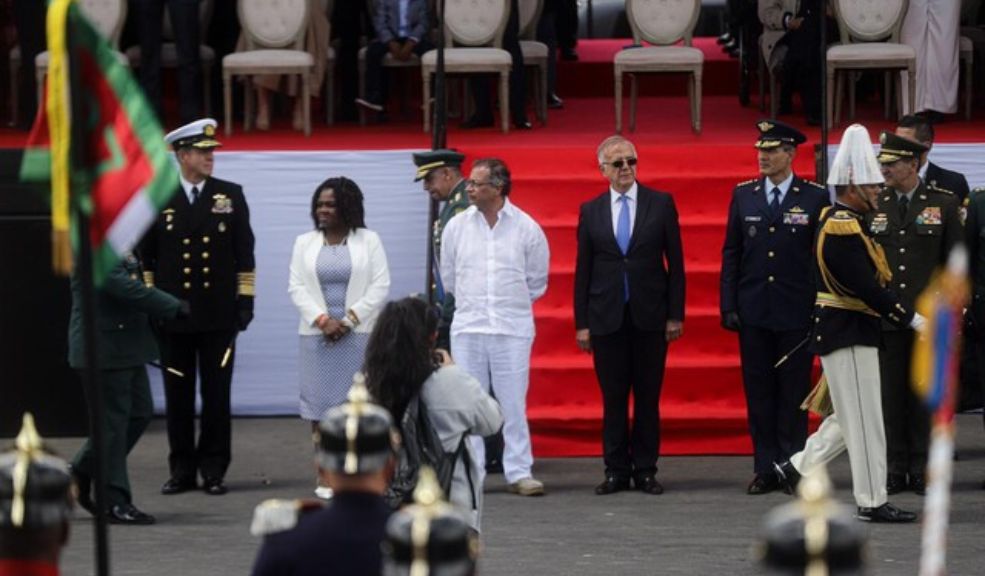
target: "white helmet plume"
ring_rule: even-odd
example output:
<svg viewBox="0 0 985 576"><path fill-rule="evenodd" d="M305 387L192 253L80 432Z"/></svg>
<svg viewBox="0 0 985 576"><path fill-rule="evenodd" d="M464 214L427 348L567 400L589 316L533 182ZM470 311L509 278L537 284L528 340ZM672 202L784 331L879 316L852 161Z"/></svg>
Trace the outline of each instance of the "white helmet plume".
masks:
<svg viewBox="0 0 985 576"><path fill-rule="evenodd" d="M880 184L884 181L867 129L859 124L853 124L844 131L842 138L827 179L827 184L833 186L853 184L859 185L872 184Z"/></svg>

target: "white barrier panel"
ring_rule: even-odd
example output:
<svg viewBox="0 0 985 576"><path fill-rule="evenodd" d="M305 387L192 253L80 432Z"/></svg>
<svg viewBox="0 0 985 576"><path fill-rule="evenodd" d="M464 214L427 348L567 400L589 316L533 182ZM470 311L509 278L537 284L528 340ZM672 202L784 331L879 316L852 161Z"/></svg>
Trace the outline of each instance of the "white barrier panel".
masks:
<svg viewBox="0 0 985 576"><path fill-rule="evenodd" d="M255 318L247 331L238 338L232 390L233 412L238 415L298 414L298 314L287 293L289 259L295 237L313 228L310 216L310 201L316 187L327 178L342 175L356 182L365 195L366 226L380 235L387 254L391 276L390 298L397 298L425 291L428 198L420 183L413 181L415 171L410 150L395 151L321 152L221 152L216 153L215 176L241 184L250 207L251 222L256 238L257 281ZM158 412L163 412L165 405L159 372L151 369L155 405Z"/></svg>

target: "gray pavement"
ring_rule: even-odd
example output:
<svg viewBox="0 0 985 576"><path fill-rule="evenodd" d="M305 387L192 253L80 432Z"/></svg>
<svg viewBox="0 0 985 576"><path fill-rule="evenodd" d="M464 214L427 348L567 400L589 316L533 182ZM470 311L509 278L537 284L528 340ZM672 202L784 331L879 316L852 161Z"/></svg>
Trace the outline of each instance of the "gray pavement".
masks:
<svg viewBox="0 0 985 576"><path fill-rule="evenodd" d="M594 458L539 459L534 473L547 484L547 496L529 499L508 494L499 475L488 478L483 523L482 576L559 574L576 575L725 574L735 576L760 573L752 554L764 513L790 499L781 493L751 498L743 493L751 475L751 457L662 457L658 476L667 488L663 496L623 493L605 497L594 496L592 488L601 478L601 461ZM137 507L157 516L158 524L147 527L110 527L113 575L183 575L248 574L260 542L247 532L254 506L264 499L310 497L315 483L308 424L292 418L238 419L234 422L234 461L226 479L231 493L220 498L197 493L163 497L157 490L166 478L167 443L163 420L156 420L131 455L130 466ZM985 542L985 493L980 486L985 474L985 443L981 415L959 415L959 460L956 464L948 558L949 575L980 574ZM868 527L870 575L917 574L920 549L920 524L900 526L874 525ZM72 525L72 536L62 562L64 575L93 574L93 521L81 510ZM840 501L851 502L847 457L841 456L830 469ZM905 509L920 509L923 499L908 492L891 499ZM82 439L52 439L58 452L70 457Z"/></svg>

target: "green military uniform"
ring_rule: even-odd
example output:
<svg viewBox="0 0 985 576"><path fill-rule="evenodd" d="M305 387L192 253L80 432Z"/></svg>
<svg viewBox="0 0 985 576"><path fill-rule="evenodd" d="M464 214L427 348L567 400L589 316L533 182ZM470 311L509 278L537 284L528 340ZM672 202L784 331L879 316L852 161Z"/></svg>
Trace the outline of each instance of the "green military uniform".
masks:
<svg viewBox="0 0 985 576"><path fill-rule="evenodd" d="M431 286L431 301L440 306L442 313L439 327L438 348L450 349L449 331L455 310L454 296L444 292L440 277L439 268L442 232L445 226L454 216L467 209L470 205L466 191L465 179L457 183L444 203L432 228L432 236L434 281ZM413 154L413 159L417 169L415 181L423 180L434 169L445 167L459 168L464 160L464 155L453 150L439 149L426 152Z"/></svg>
<svg viewBox="0 0 985 576"><path fill-rule="evenodd" d="M106 465L107 507L130 504L131 493L126 466L126 457L148 425L153 414L153 404L145 364L159 357L149 318L175 318L181 307L178 299L162 291L144 285L139 261L130 253L110 272L104 283L96 292L96 329L99 375L104 410L103 433L105 444L104 456ZM72 305L69 326L69 365L82 370L86 365L81 309L82 281L76 276L72 276ZM73 468L81 477L92 477L94 463L90 438L73 459Z"/></svg>
<svg viewBox="0 0 985 576"><path fill-rule="evenodd" d="M905 308L913 310L916 299L929 283L934 270L945 264L953 247L962 240L963 231L958 198L950 192L920 182L910 194L887 186L879 197L879 209L866 214L866 223L873 238L883 247L892 275L889 286L897 295ZM883 347L880 351L880 364L883 410L886 428L888 476L889 492L894 493L909 485L914 491L923 492L929 433L929 415L910 385L909 375L914 334L910 328L900 328L883 321ZM922 144L886 132L881 138L882 146L878 159L883 165L918 157L925 148Z"/></svg>

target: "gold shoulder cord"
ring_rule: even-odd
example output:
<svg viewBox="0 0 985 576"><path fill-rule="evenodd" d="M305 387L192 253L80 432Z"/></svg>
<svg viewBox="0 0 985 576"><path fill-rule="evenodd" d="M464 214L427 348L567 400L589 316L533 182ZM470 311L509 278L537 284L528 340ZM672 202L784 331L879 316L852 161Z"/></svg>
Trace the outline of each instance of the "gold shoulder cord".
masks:
<svg viewBox="0 0 985 576"><path fill-rule="evenodd" d="M836 295L847 296L852 292L834 278L828 269L823 257L823 245L828 234L839 235L857 235L861 238L869 256L876 268L876 278L881 286L886 286L892 278L892 274L882 246L864 234L858 221L853 217L849 219L841 220L825 219L830 210L830 206L823 209L821 217L824 223L819 234L816 250L816 257L823 281L829 292Z"/></svg>

